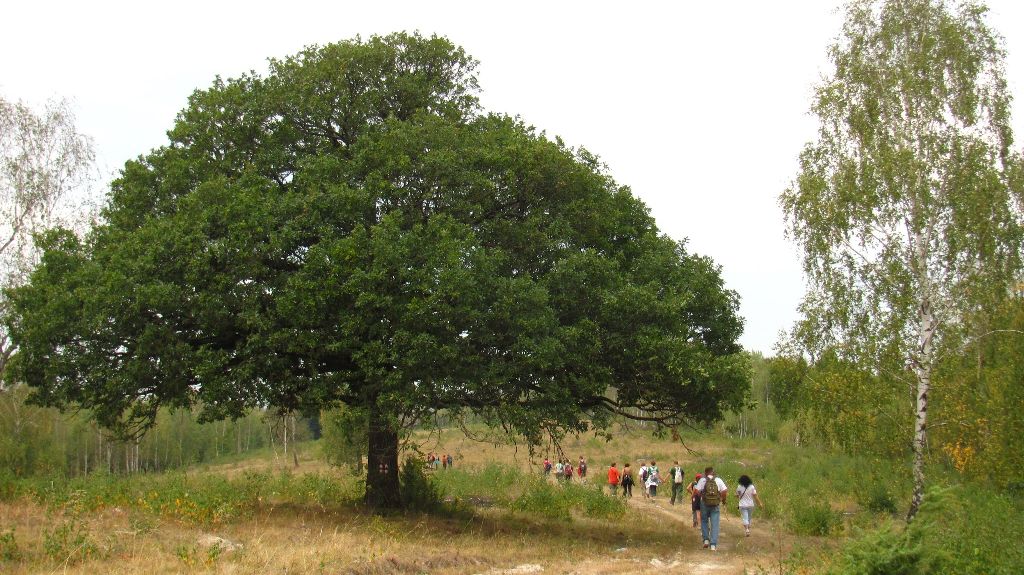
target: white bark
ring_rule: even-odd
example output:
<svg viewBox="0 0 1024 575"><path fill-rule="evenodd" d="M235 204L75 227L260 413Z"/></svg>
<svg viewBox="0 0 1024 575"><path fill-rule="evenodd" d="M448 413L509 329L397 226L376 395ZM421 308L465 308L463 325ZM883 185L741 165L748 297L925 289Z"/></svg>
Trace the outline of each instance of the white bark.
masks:
<svg viewBox="0 0 1024 575"><path fill-rule="evenodd" d="M916 251L914 264L918 275L920 300L918 306L918 345L911 359L917 379L917 385L915 401L915 424L913 442L913 468L914 486L911 504L908 514L908 521L913 520L924 497L925 473L924 467L927 444L927 413L932 371L934 362L934 339L938 324L932 300L931 279L928 272L929 251L927 234L921 233L915 234Z"/></svg>

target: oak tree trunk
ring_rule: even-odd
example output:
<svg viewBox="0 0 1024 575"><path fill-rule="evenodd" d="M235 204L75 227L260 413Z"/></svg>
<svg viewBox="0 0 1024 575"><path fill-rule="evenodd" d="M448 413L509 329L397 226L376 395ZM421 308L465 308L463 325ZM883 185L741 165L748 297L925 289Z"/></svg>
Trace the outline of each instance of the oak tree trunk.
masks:
<svg viewBox="0 0 1024 575"><path fill-rule="evenodd" d="M391 420L374 405L370 405L368 412L368 461L365 502L368 506L378 508L399 508L401 504L398 470L398 433Z"/></svg>

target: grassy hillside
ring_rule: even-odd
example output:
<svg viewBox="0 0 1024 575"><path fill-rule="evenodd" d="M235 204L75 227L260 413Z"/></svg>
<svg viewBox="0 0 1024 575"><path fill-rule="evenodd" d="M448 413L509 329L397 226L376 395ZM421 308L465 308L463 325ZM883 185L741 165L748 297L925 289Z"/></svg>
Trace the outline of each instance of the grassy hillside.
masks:
<svg viewBox="0 0 1024 575"><path fill-rule="evenodd" d="M970 511L949 503L952 491L934 499L947 502L925 511L917 533L904 532L893 518L901 516L910 482L905 472L894 473L891 463L824 454L760 441L738 441L711 435L685 436L686 447L638 429L621 430L612 441L588 435L563 444L565 456L575 462L582 454L590 462L590 481L566 487L543 480L538 465L543 456L492 437L474 442L455 430L415 437L418 450L453 454L454 469L429 471L419 499L435 510L379 516L360 507L361 479L345 469L331 468L319 461L316 443L299 444L299 457L266 451L249 458L218 461L183 473L124 476L97 475L76 479L0 479L0 571L7 573L257 573L485 573L542 572L611 573L655 567L659 573L809 573L830 568L848 573L865 572L864 563L876 559L937 569L956 558L933 559L945 533L956 528L942 520L970 521ZM720 552L702 551L698 531L691 528L689 508L668 505L667 492L652 502L636 495L628 505L600 493L608 463L652 459L666 470L677 458L689 474L713 464L733 489L739 473L751 474L767 506L756 514L753 537L744 539L733 501L725 510ZM991 540L992 530L1019 528L1007 511L989 519L984 533ZM903 548L917 549L933 563L901 555ZM999 560L988 560L989 573L999 573ZM992 553L984 542L969 553ZM971 572L971 561L961 561L960 572ZM873 572L942 572L935 569ZM999 506L1001 501L994 497L984 505Z"/></svg>

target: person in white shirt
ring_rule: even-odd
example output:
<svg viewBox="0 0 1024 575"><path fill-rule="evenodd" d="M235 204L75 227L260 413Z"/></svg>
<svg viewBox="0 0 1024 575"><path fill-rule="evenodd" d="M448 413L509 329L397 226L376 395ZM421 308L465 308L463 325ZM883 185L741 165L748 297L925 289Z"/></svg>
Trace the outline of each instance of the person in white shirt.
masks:
<svg viewBox="0 0 1024 575"><path fill-rule="evenodd" d="M748 475L741 475L738 480L737 495L739 509L746 536L750 536L750 529L752 514L755 505L763 509L763 504L758 495L756 488Z"/></svg>
<svg viewBox="0 0 1024 575"><path fill-rule="evenodd" d="M704 475L695 488L701 495L701 527L704 549L709 547L713 551L717 551L717 547L720 528L720 506L726 503L728 492L726 483L714 473L713 467L706 467Z"/></svg>

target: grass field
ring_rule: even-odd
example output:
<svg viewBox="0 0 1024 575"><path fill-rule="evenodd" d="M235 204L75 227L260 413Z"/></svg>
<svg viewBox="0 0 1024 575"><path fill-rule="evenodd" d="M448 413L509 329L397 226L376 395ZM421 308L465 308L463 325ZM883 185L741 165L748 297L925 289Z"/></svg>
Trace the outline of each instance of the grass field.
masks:
<svg viewBox="0 0 1024 575"><path fill-rule="evenodd" d="M345 574L492 573L617 573L653 569L660 573L810 573L833 556L847 534L883 523L902 512L901 487L883 484L883 490L864 490L878 463L782 447L763 441L738 441L710 435L688 435L684 446L637 429L619 431L611 442L589 435L565 442L564 455L574 462L583 454L591 466L589 482L569 488L544 482L538 466L544 455L497 440L472 441L456 430L414 437L418 450L453 454L455 469L427 472L449 504L437 513L370 514L360 506L361 478L320 461L315 443L300 444L297 468L293 456L269 451L252 458L210 464L184 473L66 480L0 480L0 573L341 573ZM664 470L678 459L689 474L713 464L733 490L739 473L751 474L767 507L755 515L753 536L745 538L732 500L723 515L720 551L704 551L687 506L669 506L667 492L652 501L636 495L626 506L598 493L610 462L653 460ZM812 479L795 491L793 486L809 475Z"/></svg>

